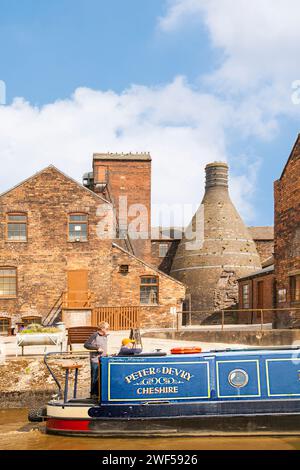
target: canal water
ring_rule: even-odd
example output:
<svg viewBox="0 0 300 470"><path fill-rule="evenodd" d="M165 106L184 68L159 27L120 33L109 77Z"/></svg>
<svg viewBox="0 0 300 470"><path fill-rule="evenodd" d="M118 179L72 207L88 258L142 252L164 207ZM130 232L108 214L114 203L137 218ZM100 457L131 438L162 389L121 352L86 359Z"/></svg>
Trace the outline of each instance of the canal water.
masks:
<svg viewBox="0 0 300 470"><path fill-rule="evenodd" d="M46 435L44 431L44 424L37 424L27 423L27 409L11 409L6 410L0 410L0 450L118 450L231 450L300 450L300 437L233 437L221 438L217 437L205 438L201 437L197 438L159 438L155 439L135 438L128 439L82 438L77 438L53 436Z"/></svg>

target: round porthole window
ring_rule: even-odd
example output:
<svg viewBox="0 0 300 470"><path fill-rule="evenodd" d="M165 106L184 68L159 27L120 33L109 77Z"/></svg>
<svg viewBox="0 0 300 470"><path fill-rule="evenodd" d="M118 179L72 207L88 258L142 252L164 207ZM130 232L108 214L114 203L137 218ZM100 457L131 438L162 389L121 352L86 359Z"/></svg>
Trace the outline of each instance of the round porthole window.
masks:
<svg viewBox="0 0 300 470"><path fill-rule="evenodd" d="M236 388L241 388L245 387L248 383L249 379L248 374L243 370L237 369L232 371L231 371L228 377L228 382L229 380L230 385Z"/></svg>

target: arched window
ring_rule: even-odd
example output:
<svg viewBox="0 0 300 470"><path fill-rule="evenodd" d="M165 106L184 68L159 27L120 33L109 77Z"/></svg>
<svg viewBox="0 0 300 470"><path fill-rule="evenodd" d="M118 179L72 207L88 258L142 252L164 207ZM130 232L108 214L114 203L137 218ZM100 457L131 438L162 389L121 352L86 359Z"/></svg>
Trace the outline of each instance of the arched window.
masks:
<svg viewBox="0 0 300 470"><path fill-rule="evenodd" d="M7 240L11 242L27 242L28 223L27 219L27 215L24 213L8 213L7 216Z"/></svg>
<svg viewBox="0 0 300 470"><path fill-rule="evenodd" d="M88 240L88 215L86 214L74 213L69 215L68 235L69 241L74 242L84 242Z"/></svg>

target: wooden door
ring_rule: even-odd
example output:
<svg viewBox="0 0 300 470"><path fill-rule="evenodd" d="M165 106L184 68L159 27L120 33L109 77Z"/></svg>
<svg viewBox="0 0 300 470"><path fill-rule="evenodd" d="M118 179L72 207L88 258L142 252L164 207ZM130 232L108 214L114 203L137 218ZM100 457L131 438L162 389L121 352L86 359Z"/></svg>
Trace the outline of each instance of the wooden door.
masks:
<svg viewBox="0 0 300 470"><path fill-rule="evenodd" d="M263 281L259 281L257 284L257 308L263 309L264 307L264 283Z"/></svg>
<svg viewBox="0 0 300 470"><path fill-rule="evenodd" d="M73 271L68 271L67 280L68 287L67 298L68 308L85 308L88 298L88 270L75 270Z"/></svg>

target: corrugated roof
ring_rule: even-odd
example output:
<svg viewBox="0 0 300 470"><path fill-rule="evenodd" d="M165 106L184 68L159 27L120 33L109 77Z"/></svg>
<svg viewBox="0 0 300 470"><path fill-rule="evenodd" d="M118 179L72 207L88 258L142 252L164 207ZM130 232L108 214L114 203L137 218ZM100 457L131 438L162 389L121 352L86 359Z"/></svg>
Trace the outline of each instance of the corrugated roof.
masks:
<svg viewBox="0 0 300 470"><path fill-rule="evenodd" d="M248 229L251 235L254 240L273 240L274 238L274 227L272 226L260 226L258 227L248 227Z"/></svg>
<svg viewBox="0 0 300 470"><path fill-rule="evenodd" d="M128 161L152 161L151 156L149 152L137 153L133 153L129 152L131 153L96 153L93 155L93 159L96 160L114 160L123 161L121 160Z"/></svg>

